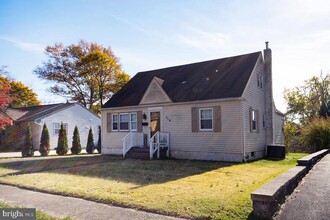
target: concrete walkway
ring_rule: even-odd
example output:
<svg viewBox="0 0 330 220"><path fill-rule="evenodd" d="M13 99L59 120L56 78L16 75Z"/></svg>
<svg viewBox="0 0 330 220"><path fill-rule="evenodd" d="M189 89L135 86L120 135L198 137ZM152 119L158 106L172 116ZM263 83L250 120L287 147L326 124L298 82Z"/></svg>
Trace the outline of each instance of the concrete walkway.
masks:
<svg viewBox="0 0 330 220"><path fill-rule="evenodd" d="M93 219L102 220L116 219L121 220L144 220L148 219L161 220L174 220L179 218L170 217L127 208L118 207L99 203L76 198L62 196L43 193L22 189L16 187L3 185L0 184L0 200L12 205L21 205L28 208L36 208L37 210L41 210L51 215L59 217L64 217L69 216L75 219L89 220Z"/></svg>
<svg viewBox="0 0 330 220"><path fill-rule="evenodd" d="M330 219L330 154L328 154L316 164L310 172L303 178L302 183L298 186L293 194L289 197L280 211L278 216L274 219L281 220L293 219L306 220L315 220Z"/></svg>

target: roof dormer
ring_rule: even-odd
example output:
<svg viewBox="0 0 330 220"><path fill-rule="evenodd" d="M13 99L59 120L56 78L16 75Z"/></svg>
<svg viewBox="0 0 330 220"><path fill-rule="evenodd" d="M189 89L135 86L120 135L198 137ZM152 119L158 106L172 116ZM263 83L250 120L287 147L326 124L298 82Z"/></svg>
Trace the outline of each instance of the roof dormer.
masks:
<svg viewBox="0 0 330 220"><path fill-rule="evenodd" d="M165 103L172 102L171 100L162 87L164 80L157 77L154 77L151 81L141 100L139 104L146 104L161 103Z"/></svg>

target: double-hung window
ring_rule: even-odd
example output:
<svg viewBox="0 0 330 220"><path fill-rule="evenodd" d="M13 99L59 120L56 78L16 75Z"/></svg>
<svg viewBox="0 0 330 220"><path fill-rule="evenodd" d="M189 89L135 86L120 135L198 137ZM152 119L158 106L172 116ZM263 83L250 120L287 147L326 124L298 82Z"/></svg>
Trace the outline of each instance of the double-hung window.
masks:
<svg viewBox="0 0 330 220"><path fill-rule="evenodd" d="M113 114L112 117L112 129L113 131L117 131L118 129L118 115L117 114Z"/></svg>
<svg viewBox="0 0 330 220"><path fill-rule="evenodd" d="M130 130L133 131L137 131L137 113L130 113Z"/></svg>
<svg viewBox="0 0 330 220"><path fill-rule="evenodd" d="M55 122L53 123L54 127L54 134L59 134L60 129L61 127L61 123L57 122ZM63 123L63 126L66 131L67 133L68 131L68 123Z"/></svg>
<svg viewBox="0 0 330 220"><path fill-rule="evenodd" d="M119 130L122 131L128 131L129 129L129 114L127 113L121 113L123 114L119 114Z"/></svg>
<svg viewBox="0 0 330 220"><path fill-rule="evenodd" d="M111 119L111 125L112 131L137 131L137 112L134 112L130 113L122 113L112 114Z"/></svg>
<svg viewBox="0 0 330 220"><path fill-rule="evenodd" d="M211 108L203 108L199 109L199 127L201 131L212 131L213 129L213 109Z"/></svg>
<svg viewBox="0 0 330 220"><path fill-rule="evenodd" d="M256 110L252 110L251 113L251 124L252 122L251 129L253 131L257 131L257 115Z"/></svg>

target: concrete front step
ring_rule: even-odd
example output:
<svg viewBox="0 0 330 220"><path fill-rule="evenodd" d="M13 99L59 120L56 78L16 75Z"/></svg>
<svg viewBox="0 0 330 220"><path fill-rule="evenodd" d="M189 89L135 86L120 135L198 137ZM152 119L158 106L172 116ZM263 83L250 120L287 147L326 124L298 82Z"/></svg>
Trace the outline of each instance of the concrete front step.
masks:
<svg viewBox="0 0 330 220"><path fill-rule="evenodd" d="M132 147L129 151L125 156L125 158L140 159L149 159L150 157L149 148Z"/></svg>

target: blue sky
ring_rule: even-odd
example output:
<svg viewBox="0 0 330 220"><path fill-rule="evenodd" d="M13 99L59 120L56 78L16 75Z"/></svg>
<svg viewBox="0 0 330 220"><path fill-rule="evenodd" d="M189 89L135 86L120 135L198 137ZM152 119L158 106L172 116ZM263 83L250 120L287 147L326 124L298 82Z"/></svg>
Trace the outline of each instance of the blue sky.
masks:
<svg viewBox="0 0 330 220"><path fill-rule="evenodd" d="M313 75L319 75L322 69L324 74L330 73L330 1L324 0L289 0L281 1L255 0L251 1L221 0L138 0L122 0L118 1L100 0L0 0L0 66L5 65L15 79L21 81L36 91L43 103L51 103L64 101L64 99L47 92L48 83L40 80L32 73L34 69L47 59L43 51L47 45L52 45L56 42L62 42L67 45L77 42L81 39L101 44L106 47L110 46L119 58L124 70L132 76L141 71L231 56L263 50L265 46L264 41L270 41L270 47L273 51L273 66L274 96L277 107L284 112L283 88L291 88L298 85Z"/></svg>

